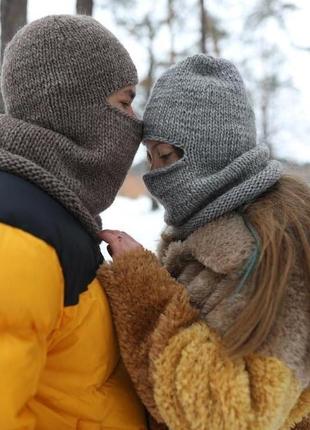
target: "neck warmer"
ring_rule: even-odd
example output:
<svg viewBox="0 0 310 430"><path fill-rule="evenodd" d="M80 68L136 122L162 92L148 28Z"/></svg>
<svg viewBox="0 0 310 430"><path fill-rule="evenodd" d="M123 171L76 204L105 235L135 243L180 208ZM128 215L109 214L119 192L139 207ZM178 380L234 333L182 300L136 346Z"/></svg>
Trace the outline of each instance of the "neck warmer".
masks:
<svg viewBox="0 0 310 430"><path fill-rule="evenodd" d="M174 239L184 240L192 232L226 213L234 210L255 199L277 182L283 173L279 161L271 160L267 146L256 144L256 135L255 118L241 77L234 64L222 59L216 59L201 54L189 58L170 69L159 80L155 86L144 115L144 141L151 140L168 143L182 149L184 154L181 160L168 167L152 171L144 176L145 184L151 193L165 207L165 222L173 228Z"/></svg>
<svg viewBox="0 0 310 430"><path fill-rule="evenodd" d="M84 16L60 16L47 17L26 25L16 34L5 50L1 80L6 113L0 117L0 169L19 175L39 186L62 204L95 236L100 227L99 214L111 205L129 169L142 137L142 122L110 106L107 102L107 97L118 90L137 83L136 70L127 51L113 35L94 19Z"/></svg>
<svg viewBox="0 0 310 430"><path fill-rule="evenodd" d="M107 106L101 117L102 127L106 122L111 126L108 139L93 140L91 145L82 147L67 137L51 130L40 127L6 115L0 115L0 169L20 176L37 185L58 201L80 221L91 235L96 237L101 225L99 214L111 205L128 171L141 139L141 124L116 110ZM97 129L99 136L101 131ZM110 151L105 150L110 147Z"/></svg>

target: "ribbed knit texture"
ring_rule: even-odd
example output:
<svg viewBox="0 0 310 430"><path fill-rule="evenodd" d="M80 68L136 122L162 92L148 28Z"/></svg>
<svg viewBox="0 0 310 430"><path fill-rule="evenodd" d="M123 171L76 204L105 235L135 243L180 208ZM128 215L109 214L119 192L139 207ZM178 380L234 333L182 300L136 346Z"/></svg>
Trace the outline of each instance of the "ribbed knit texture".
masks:
<svg viewBox="0 0 310 430"><path fill-rule="evenodd" d="M90 16L48 16L35 21L21 29L6 48L2 72L2 90L7 114L0 117L0 169L19 175L35 183L59 201L80 220L93 235L99 228L97 215L111 204L127 173L141 139L142 123L110 106L105 98L121 88L138 83L136 69L127 51L111 33Z"/></svg>
<svg viewBox="0 0 310 430"><path fill-rule="evenodd" d="M156 83L144 115L144 141L151 140L166 142L184 150L183 158L167 168L159 169L145 175L144 180L149 190L164 206L166 223L174 227L175 238L183 239L200 227L228 212L233 210L254 199L276 183L282 174L282 167L278 161L270 160L268 147L256 144L256 130L254 114L245 89L243 81L236 67L228 61L200 54L188 58L167 71Z"/></svg>

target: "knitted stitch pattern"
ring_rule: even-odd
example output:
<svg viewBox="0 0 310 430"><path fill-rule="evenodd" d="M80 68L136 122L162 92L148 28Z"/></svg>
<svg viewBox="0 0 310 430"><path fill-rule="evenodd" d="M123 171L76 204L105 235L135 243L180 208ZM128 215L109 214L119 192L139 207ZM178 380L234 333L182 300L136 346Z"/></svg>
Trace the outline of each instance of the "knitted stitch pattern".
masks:
<svg viewBox="0 0 310 430"><path fill-rule="evenodd" d="M99 228L96 217L111 204L127 173L141 139L142 123L110 106L105 100L109 95L121 88L138 83L136 69L127 51L111 33L91 17L59 15L43 18L23 27L15 36L5 51L2 73L2 88L6 112L0 119L0 169L20 175L33 182L57 199L83 223L92 234Z"/></svg>
<svg viewBox="0 0 310 430"><path fill-rule="evenodd" d="M228 61L200 54L188 58L170 69L159 79L155 86L144 115L144 141L151 140L166 142L183 150L184 154L183 158L169 167L156 170L145 175L144 179L149 191L165 206L165 221L174 228L175 237L183 239L200 227L228 212L233 210L256 198L278 181L282 174L282 167L278 161L270 160L268 147L256 144L256 130L254 114L241 77L235 66Z"/></svg>

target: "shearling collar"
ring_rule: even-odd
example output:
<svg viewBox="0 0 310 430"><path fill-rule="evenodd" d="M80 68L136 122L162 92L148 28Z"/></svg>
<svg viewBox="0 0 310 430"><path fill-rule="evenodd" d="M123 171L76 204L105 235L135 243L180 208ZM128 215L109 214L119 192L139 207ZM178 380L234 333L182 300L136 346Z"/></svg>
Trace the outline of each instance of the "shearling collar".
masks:
<svg viewBox="0 0 310 430"><path fill-rule="evenodd" d="M195 261L199 262L204 267L209 268L216 273L225 274L233 274L238 275L243 268L255 245L254 239L245 224L241 215L237 213L231 213L216 220L197 230L193 233L184 241L174 241L171 227L167 227L162 236L158 251L159 258L168 271L177 277L186 262Z"/></svg>

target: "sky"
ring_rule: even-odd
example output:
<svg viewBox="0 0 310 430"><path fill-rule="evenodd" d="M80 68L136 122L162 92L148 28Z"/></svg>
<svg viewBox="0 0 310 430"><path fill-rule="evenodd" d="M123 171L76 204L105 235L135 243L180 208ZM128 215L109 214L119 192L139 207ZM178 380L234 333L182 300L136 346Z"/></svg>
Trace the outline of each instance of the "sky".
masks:
<svg viewBox="0 0 310 430"><path fill-rule="evenodd" d="M271 27L268 36L283 41L283 47L289 59L287 72L292 78L294 91L289 92L280 99L281 110L284 114L281 120L287 126L280 130L275 150L278 157L289 158L301 162L310 162L310 71L310 54L292 47L310 46L310 34L309 30L310 14L310 0L295 0L300 10L290 14L287 24L290 37L286 40ZM145 71L146 64L144 60L144 50L137 42L129 37L121 27L116 28L110 17L102 10L95 8L94 16L108 28L115 33L127 48L137 66L140 77ZM33 0L28 0L28 21L33 20L49 14L75 14L75 0L55 0L51 1ZM231 8L226 8L220 11L222 16L226 17L226 22L237 36L240 29L240 16L242 15L243 1L231 0ZM238 46L236 43L233 48L224 49L224 54L232 58L238 58ZM139 160L143 155L145 150L141 149L137 157ZM166 40L158 40L159 48ZM220 9L221 2L214 0ZM141 9L145 3L141 1ZM187 35L183 37L185 43Z"/></svg>

